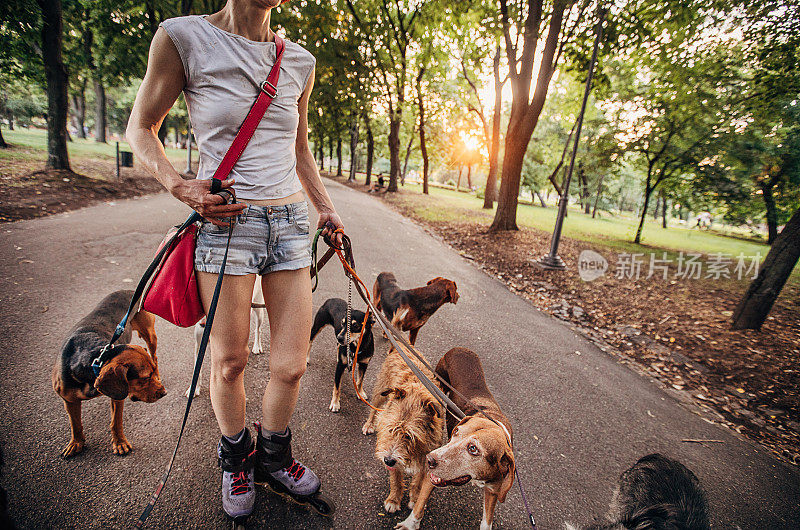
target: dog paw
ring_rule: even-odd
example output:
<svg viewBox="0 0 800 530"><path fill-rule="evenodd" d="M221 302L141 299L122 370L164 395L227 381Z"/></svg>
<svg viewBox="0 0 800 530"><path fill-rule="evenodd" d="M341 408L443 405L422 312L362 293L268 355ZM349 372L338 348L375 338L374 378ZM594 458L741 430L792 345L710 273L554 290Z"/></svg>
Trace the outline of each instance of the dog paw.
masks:
<svg viewBox="0 0 800 530"><path fill-rule="evenodd" d="M198 384L195 389L194 396L195 397L199 396L200 394L200 388L199 384ZM186 392L184 394L187 399L190 395L191 388L187 388Z"/></svg>
<svg viewBox="0 0 800 530"><path fill-rule="evenodd" d="M369 422L368 422L363 425L362 430L362 434L366 436L370 435L375 433L375 429L373 424Z"/></svg>
<svg viewBox="0 0 800 530"><path fill-rule="evenodd" d="M403 521L402 521L395 526L395 530L418 530L420 527L419 520L416 519L413 512Z"/></svg>
<svg viewBox="0 0 800 530"><path fill-rule="evenodd" d="M255 355L258 355L263 354L263 350L260 344L256 343L254 343L252 350L251 348L251 353Z"/></svg>
<svg viewBox="0 0 800 530"><path fill-rule="evenodd" d="M67 445L61 452L61 456L64 458L69 458L78 454L83 451L85 442L83 441L71 440Z"/></svg>
<svg viewBox="0 0 800 530"><path fill-rule="evenodd" d="M337 400L331 400L329 407L330 412L337 413L340 411L340 402Z"/></svg>
<svg viewBox="0 0 800 530"><path fill-rule="evenodd" d="M390 498L387 498L384 503L384 508L387 513L394 513L400 510L400 501L396 501Z"/></svg>
<svg viewBox="0 0 800 530"><path fill-rule="evenodd" d="M112 439L112 450L114 454L121 456L128 454L132 449L131 445L125 437L118 439Z"/></svg>

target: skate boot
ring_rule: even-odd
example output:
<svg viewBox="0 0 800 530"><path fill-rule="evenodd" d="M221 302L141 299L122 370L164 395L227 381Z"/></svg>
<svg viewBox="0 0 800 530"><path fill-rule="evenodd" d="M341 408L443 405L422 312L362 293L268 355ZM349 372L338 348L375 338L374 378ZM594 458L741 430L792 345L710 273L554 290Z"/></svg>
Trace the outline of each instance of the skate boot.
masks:
<svg viewBox="0 0 800 530"><path fill-rule="evenodd" d="M238 442L232 443L223 436L220 440L218 447L218 464L223 469L222 486L222 503L224 511L233 521L233 528L242 526L253 510L255 499L254 470L255 447L250 432L246 429Z"/></svg>
<svg viewBox="0 0 800 530"><path fill-rule="evenodd" d="M256 422L257 437L255 471L255 482L299 504L310 507L322 516L330 516L334 513L335 507L332 501L320 493L320 480L313 471L292 457L291 446L291 431L287 428L286 433L281 435L275 434L263 436L260 423Z"/></svg>

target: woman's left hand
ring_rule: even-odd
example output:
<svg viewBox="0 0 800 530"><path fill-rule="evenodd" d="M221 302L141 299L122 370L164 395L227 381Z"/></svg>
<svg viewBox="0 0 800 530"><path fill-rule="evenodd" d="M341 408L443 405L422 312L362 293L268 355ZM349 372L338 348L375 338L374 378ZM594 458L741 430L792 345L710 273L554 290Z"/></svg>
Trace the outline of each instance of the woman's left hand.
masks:
<svg viewBox="0 0 800 530"><path fill-rule="evenodd" d="M342 232L334 232L338 229L344 230L344 226L338 214L334 211L332 212L320 213L317 228L323 228L322 236L327 236L334 242L336 246L341 247L342 245Z"/></svg>

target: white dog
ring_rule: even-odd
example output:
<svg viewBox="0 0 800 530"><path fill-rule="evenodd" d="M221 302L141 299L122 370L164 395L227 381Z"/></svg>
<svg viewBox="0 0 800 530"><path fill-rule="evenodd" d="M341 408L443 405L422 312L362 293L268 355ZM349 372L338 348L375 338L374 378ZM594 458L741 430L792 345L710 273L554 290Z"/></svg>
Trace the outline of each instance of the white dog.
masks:
<svg viewBox="0 0 800 530"><path fill-rule="evenodd" d="M250 329L254 331L254 339L251 351L254 354L263 354L263 349L261 339L261 329L265 319L266 313L266 309L261 282L257 280L255 284L250 313ZM199 348L205 325L205 318L199 322L194 326L195 349L195 363L196 361L196 353ZM199 397L200 391L200 380L198 380L194 395ZM190 391L189 387L184 395L188 398Z"/></svg>

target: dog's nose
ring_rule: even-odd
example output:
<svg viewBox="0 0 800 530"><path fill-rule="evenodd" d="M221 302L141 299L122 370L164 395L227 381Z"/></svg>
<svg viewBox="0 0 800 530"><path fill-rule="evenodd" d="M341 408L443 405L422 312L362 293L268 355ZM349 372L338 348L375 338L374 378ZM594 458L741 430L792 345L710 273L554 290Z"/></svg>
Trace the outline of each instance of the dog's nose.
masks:
<svg viewBox="0 0 800 530"><path fill-rule="evenodd" d="M158 396L159 398L163 397L167 394L167 390L166 389L162 387L158 392Z"/></svg>
<svg viewBox="0 0 800 530"><path fill-rule="evenodd" d="M438 466L438 462L435 457L431 454L430 453L427 457L427 461L429 469L434 469Z"/></svg>
<svg viewBox="0 0 800 530"><path fill-rule="evenodd" d="M394 458L388 456L383 459L386 466L390 467L394 467L397 462Z"/></svg>

